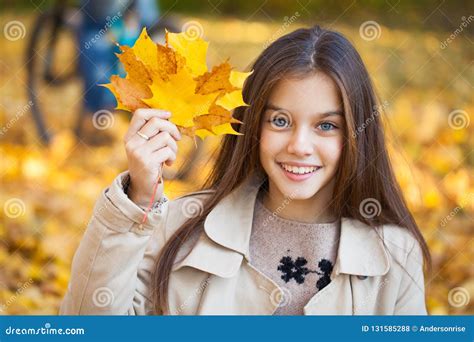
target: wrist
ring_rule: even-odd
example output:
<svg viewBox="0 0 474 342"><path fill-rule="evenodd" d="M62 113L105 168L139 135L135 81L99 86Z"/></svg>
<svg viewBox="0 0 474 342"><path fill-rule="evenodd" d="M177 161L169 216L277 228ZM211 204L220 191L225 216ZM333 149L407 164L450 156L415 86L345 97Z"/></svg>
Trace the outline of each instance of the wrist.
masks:
<svg viewBox="0 0 474 342"><path fill-rule="evenodd" d="M151 199L151 194L147 196L137 194L134 190L132 186L129 186L128 190L127 195L131 201L135 203L135 204L143 209L148 207L150 199Z"/></svg>
<svg viewBox="0 0 474 342"><path fill-rule="evenodd" d="M134 189L129 174L128 177L124 178L122 183L124 192L127 196L132 202L143 210L147 210L150 204L150 201L153 194L152 193L148 194L138 194ZM151 210L154 210L160 208L162 204L168 200L163 196L162 191L158 191L154 200Z"/></svg>

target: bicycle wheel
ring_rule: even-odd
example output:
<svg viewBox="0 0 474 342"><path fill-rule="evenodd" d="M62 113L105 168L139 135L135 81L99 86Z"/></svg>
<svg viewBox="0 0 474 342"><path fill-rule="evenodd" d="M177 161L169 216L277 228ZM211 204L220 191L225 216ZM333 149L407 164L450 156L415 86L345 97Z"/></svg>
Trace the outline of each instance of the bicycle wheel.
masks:
<svg viewBox="0 0 474 342"><path fill-rule="evenodd" d="M53 128L50 123L54 122L54 128L70 127L73 120L73 113L77 113L81 105L81 85L76 76L77 72L76 33L74 27L64 19L66 13L72 18L76 17L71 10L55 9L44 12L36 19L26 53L27 77L27 89L28 97L32 104L31 110L38 134L42 143L48 144L51 140Z"/></svg>

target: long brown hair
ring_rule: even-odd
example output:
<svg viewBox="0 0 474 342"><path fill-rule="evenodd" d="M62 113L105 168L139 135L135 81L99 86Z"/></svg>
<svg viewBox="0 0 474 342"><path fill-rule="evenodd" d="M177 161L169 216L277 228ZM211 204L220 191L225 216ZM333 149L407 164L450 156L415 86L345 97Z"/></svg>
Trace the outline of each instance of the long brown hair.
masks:
<svg viewBox="0 0 474 342"><path fill-rule="evenodd" d="M152 288L155 313L168 313L168 287L171 268L181 246L190 236L203 231L203 223L210 211L224 198L256 171L264 174L259 157L259 144L262 115L269 96L276 83L284 77L303 77L315 72L323 72L334 80L338 86L342 99L346 124L344 144L336 179L332 204L335 212L341 217L354 218L374 227L384 224L396 224L409 230L420 244L425 258L425 265L431 265L428 247L413 217L407 207L391 166L385 143L383 128L379 113L382 107L379 103L367 70L359 54L350 42L340 33L315 26L307 29L298 29L276 40L262 52L253 65L253 72L246 81L243 90L243 98L249 106L236 108L233 116L244 123L237 129L243 136L225 135L218 153L215 165L202 188L214 190L205 202L200 215L187 220L166 243L159 254L153 276ZM372 219L360 212L360 204L368 198L377 200L381 207L380 214Z"/></svg>

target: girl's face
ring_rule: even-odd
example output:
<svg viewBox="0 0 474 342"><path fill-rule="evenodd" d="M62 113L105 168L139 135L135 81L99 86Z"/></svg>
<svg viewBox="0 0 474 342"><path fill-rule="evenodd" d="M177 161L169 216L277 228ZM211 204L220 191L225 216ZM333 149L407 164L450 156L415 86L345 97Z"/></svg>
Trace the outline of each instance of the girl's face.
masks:
<svg viewBox="0 0 474 342"><path fill-rule="evenodd" d="M331 78L322 73L316 73L302 79L292 78L285 78L278 82L270 95L264 114L259 151L261 163L269 179L270 196L274 198L289 197L296 200L317 199L330 201L333 195L334 181L341 154L343 141L344 119L343 109L337 86Z"/></svg>

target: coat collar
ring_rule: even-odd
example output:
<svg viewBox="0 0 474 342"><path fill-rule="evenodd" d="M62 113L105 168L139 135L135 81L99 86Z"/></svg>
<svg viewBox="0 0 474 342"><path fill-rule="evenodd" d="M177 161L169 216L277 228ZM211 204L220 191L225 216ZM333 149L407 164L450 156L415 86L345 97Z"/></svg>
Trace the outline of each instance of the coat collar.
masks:
<svg viewBox="0 0 474 342"><path fill-rule="evenodd" d="M184 266L190 266L225 278L231 277L237 273L243 259L249 260L249 244L252 226L254 207L258 191L264 180L262 176L252 175L231 193L220 201L210 212L204 222L204 233L199 238L196 244L186 257L176 264L172 269L178 269ZM337 256L333 272L336 276L341 273L365 276L377 276L386 274L390 267L388 254L379 231L357 220L343 217L341 221L341 231Z"/></svg>

